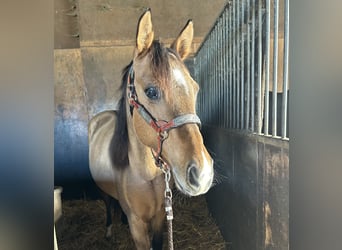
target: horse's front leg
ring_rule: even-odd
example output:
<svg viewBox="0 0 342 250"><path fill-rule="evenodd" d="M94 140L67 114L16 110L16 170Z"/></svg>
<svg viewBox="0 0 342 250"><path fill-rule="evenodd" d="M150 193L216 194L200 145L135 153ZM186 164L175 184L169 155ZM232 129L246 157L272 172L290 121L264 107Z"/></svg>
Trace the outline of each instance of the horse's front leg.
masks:
<svg viewBox="0 0 342 250"><path fill-rule="evenodd" d="M163 234L165 227L165 211L163 207L160 211L158 211L152 220L151 223L153 235L152 242L152 246L153 250L162 250L163 242Z"/></svg>
<svg viewBox="0 0 342 250"><path fill-rule="evenodd" d="M150 249L150 241L148 231L148 224L145 222L140 218L134 215L128 216L128 220L131 234L135 243L136 248L139 250L146 250Z"/></svg>

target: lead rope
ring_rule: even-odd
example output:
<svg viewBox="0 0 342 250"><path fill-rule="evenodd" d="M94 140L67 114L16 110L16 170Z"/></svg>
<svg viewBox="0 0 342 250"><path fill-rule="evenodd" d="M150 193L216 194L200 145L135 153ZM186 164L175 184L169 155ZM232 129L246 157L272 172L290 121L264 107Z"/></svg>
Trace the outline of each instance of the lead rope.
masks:
<svg viewBox="0 0 342 250"><path fill-rule="evenodd" d="M164 196L164 203L166 215L168 234L168 240L169 250L173 250L173 233L172 222L173 218L172 199L172 191L170 188L169 183L171 178L171 174L170 169L167 163L163 160L161 156L162 148L164 140L168 138L168 133L169 132L165 131L159 134L158 141L158 152L155 152L152 148L152 154L154 158L156 166L157 166L161 169L164 174L165 187Z"/></svg>
<svg viewBox="0 0 342 250"><path fill-rule="evenodd" d="M168 168L162 168L163 173L164 171L165 189L164 195L165 201L165 207L167 223L168 233L168 240L169 250L173 250L173 235L172 222L173 218L172 201L172 192L169 186L169 182L171 177L170 169Z"/></svg>

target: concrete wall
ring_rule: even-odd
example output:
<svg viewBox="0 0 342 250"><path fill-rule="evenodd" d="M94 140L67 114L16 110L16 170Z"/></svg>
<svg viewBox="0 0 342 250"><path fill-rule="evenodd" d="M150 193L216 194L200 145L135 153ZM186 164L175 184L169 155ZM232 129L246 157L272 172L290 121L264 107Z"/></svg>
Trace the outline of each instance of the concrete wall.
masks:
<svg viewBox="0 0 342 250"><path fill-rule="evenodd" d="M277 140L245 133L204 126L203 131L207 147L214 158L218 184L213 187L206 196L209 209L216 221L226 241L231 243L232 249L288 249L289 203L289 172L288 141Z"/></svg>
<svg viewBox="0 0 342 250"><path fill-rule="evenodd" d="M55 49L68 48L73 48L93 46L133 46L135 43L136 28L138 20L141 15L147 8L151 8L152 12L152 17L156 38L167 44L171 43L185 25L188 19L193 19L194 25L194 37L193 52L195 52L209 30L213 25L220 12L228 1L224 0L207 1L205 0L175 0L171 1L163 0L95 0L91 1L85 0L55 0Z"/></svg>
<svg viewBox="0 0 342 250"><path fill-rule="evenodd" d="M87 128L89 120L97 113L109 109L113 110L117 108L117 103L121 95L118 90L121 83L121 69L130 62L133 47L124 47L96 48L90 47L88 48L55 50L54 54L55 62L54 66L55 74L55 127L54 131L55 145L54 149L55 169L55 184L64 184L68 182L73 183L90 181L90 174L88 168L88 141Z"/></svg>

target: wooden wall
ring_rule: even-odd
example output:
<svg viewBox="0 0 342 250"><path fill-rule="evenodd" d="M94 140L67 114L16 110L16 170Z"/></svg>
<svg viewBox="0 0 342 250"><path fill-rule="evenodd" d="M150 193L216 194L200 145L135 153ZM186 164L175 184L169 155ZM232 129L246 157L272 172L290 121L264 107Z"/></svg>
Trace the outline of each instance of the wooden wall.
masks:
<svg viewBox="0 0 342 250"><path fill-rule="evenodd" d="M203 130L205 142L215 161L216 177L218 184L213 187L206 196L209 209L216 220L226 241L231 243L232 249L288 249L289 211L289 149L288 141L277 140L251 134L205 126Z"/></svg>

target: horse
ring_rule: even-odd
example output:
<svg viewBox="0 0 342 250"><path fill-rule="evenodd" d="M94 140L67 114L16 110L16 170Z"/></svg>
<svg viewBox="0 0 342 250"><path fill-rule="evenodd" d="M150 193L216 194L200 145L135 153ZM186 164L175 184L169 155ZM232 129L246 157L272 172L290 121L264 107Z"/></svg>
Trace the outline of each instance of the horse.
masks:
<svg viewBox="0 0 342 250"><path fill-rule="evenodd" d="M164 206L165 190L168 184L165 180L165 170L172 176L171 186L175 185L178 190L188 196L196 196L206 193L210 188L214 179L213 160L204 145L200 129L200 120L196 113L196 99L199 87L185 66L184 61L190 53L193 36L193 23L190 19L170 47L166 47L160 41L154 39L154 33L152 23L151 10L149 9L143 13L138 22L135 47L132 60L123 70L121 90L122 94L117 111L104 111L94 116L90 121L88 126L89 152L89 166L92 177L99 188L108 196L118 201L127 219L132 237L137 249L162 249L166 213ZM108 220L110 205L107 201L107 235L112 220Z"/></svg>

